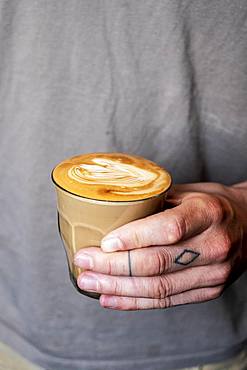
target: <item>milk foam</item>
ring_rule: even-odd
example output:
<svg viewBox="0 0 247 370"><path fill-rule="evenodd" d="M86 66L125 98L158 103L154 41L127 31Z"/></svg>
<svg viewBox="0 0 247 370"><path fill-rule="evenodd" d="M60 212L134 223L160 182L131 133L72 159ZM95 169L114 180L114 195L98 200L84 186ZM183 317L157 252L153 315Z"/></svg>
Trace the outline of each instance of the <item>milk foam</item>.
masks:
<svg viewBox="0 0 247 370"><path fill-rule="evenodd" d="M96 164L85 164L75 165L70 168L68 172L68 176L72 179L83 184L99 184L111 186L115 186L124 188L123 192L126 193L127 192L131 194L140 193L141 189L137 190L136 187L142 187L148 185L158 177L158 175L150 171L143 169L134 165L124 163L105 158L94 158L90 160ZM117 194L121 193L121 189L115 190L117 191L112 190L112 192Z"/></svg>
<svg viewBox="0 0 247 370"><path fill-rule="evenodd" d="M153 162L141 157L124 153L90 153L73 157L66 160L57 165L53 171L53 180L57 185L73 194L88 198L99 200L124 201L145 199L162 193L168 189L171 183L171 178L168 172Z"/></svg>

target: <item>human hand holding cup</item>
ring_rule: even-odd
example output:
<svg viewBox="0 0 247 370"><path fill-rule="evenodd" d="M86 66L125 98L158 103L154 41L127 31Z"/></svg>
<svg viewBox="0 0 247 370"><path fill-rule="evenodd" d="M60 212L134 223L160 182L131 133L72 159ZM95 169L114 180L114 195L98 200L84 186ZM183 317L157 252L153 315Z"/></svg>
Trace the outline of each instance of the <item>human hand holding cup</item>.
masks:
<svg viewBox="0 0 247 370"><path fill-rule="evenodd" d="M220 297L226 288L232 283L247 269L247 226L246 211L247 207L246 188L246 183L227 186L215 183L195 183L191 184L175 185L169 193L166 202L172 206L164 211L126 224L108 234L101 243L101 248L84 248L76 254L75 262L78 266L87 267L89 271L82 273L78 280L79 286L101 294L100 303L103 307L119 310L129 310L162 309L183 304L204 302ZM128 268L128 259L131 259L131 277ZM85 257L91 261L90 266L86 262Z"/></svg>

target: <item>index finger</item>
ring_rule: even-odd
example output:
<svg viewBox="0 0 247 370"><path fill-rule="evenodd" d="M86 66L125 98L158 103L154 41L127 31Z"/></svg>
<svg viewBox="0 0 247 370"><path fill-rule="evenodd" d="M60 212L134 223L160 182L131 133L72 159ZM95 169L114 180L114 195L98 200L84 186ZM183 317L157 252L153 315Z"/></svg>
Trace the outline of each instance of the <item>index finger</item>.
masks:
<svg viewBox="0 0 247 370"><path fill-rule="evenodd" d="M214 221L215 215L211 212L213 207L211 198L209 201L210 196L204 195L197 196L186 199L179 205L171 209L166 210L160 213L137 220L122 226L108 234L107 236L102 239L101 246L102 250L106 252L111 252L119 250L128 250L157 245L169 245L198 234L209 228Z"/></svg>

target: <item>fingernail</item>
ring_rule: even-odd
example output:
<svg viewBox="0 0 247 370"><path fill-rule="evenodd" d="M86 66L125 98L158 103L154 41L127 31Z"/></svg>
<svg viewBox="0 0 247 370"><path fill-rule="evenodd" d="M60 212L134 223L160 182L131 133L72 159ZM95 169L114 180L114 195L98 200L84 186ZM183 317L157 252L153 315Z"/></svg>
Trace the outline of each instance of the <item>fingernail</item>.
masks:
<svg viewBox="0 0 247 370"><path fill-rule="evenodd" d="M121 240L119 238L115 237L108 237L110 238L102 239L101 244L101 248L106 252L111 252L116 251L120 249L123 249L123 244Z"/></svg>
<svg viewBox="0 0 247 370"><path fill-rule="evenodd" d="M95 277L91 276L82 276L79 280L79 286L81 289L88 290L92 290L97 291L99 288L99 283L97 279Z"/></svg>
<svg viewBox="0 0 247 370"><path fill-rule="evenodd" d="M116 308L117 306L117 299L114 297L112 297L104 296L103 300L101 300L103 307L110 308Z"/></svg>
<svg viewBox="0 0 247 370"><path fill-rule="evenodd" d="M82 253L78 254L74 257L74 263L79 267L86 269L92 269L93 267L93 261L92 257L86 254Z"/></svg>

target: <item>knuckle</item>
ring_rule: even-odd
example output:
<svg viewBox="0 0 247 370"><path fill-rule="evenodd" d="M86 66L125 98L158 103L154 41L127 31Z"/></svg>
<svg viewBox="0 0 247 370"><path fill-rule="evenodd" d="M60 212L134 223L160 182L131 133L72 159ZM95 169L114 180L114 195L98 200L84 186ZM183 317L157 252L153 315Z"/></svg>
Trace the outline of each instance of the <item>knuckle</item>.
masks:
<svg viewBox="0 0 247 370"><path fill-rule="evenodd" d="M218 239L216 245L217 256L217 260L218 262L222 262L226 261L229 257L230 252L232 243L231 238L228 232L224 231Z"/></svg>
<svg viewBox="0 0 247 370"><path fill-rule="evenodd" d="M224 217L224 208L221 199L217 197L209 195L208 195L204 198L206 198L206 206L211 215L212 218L215 223L220 223Z"/></svg>
<svg viewBox="0 0 247 370"><path fill-rule="evenodd" d="M166 271L167 271L172 264L172 258L171 253L169 253L167 249L163 248L162 247L154 256L154 264L156 267L156 273L160 275L161 275Z"/></svg>
<svg viewBox="0 0 247 370"><path fill-rule="evenodd" d="M169 224L167 225L169 237L169 241L174 242L179 241L183 236L186 232L186 228L187 229L185 218L180 215L174 215L171 220Z"/></svg>
<svg viewBox="0 0 247 370"><path fill-rule="evenodd" d="M221 242L223 250L225 251L228 256L229 252L229 251L232 243L230 235L228 232L224 232L222 238L222 242Z"/></svg>
<svg viewBox="0 0 247 370"><path fill-rule="evenodd" d="M166 278L168 277L163 276L159 278L157 283L157 279L154 279L153 286L154 290L154 294L155 298L162 299L171 295L172 294L172 290L171 285L169 281L170 280Z"/></svg>
<svg viewBox="0 0 247 370"><path fill-rule="evenodd" d="M158 308L161 309L168 308L172 306L172 302L171 297L167 296L169 297L167 297L163 299L159 299L157 303L158 304Z"/></svg>
<svg viewBox="0 0 247 370"><path fill-rule="evenodd" d="M211 198L211 196L203 193L199 193L198 195L194 197L194 201L197 206L198 209L207 209L208 205L208 198Z"/></svg>

